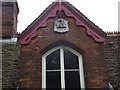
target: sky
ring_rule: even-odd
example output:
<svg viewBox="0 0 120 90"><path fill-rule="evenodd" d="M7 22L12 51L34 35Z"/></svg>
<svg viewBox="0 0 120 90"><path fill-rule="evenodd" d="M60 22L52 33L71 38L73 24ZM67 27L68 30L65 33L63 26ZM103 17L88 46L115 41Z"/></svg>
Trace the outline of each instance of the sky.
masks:
<svg viewBox="0 0 120 90"><path fill-rule="evenodd" d="M89 19L98 26L104 31L118 31L118 4L119 0L66 0L70 3L75 7L81 12ZM43 11L54 1L56 0L17 0L18 2L20 13L19 11L18 18L18 32L20 32L24 31L27 26L31 24Z"/></svg>

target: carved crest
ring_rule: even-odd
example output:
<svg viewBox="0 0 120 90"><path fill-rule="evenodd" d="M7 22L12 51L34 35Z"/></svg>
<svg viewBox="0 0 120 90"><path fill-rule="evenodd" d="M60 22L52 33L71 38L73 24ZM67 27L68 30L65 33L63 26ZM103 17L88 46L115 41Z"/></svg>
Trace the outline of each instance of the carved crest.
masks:
<svg viewBox="0 0 120 90"><path fill-rule="evenodd" d="M69 31L68 22L68 21L62 18L57 19L54 23L54 31L59 33L63 33Z"/></svg>

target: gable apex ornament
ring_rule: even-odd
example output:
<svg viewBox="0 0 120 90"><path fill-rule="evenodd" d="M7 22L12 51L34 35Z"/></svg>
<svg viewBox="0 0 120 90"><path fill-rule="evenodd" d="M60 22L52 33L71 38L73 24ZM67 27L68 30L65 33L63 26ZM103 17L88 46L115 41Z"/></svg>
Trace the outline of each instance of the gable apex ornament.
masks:
<svg viewBox="0 0 120 90"><path fill-rule="evenodd" d="M59 33L63 33L69 31L68 22L68 21L62 18L57 19L54 23L54 31Z"/></svg>

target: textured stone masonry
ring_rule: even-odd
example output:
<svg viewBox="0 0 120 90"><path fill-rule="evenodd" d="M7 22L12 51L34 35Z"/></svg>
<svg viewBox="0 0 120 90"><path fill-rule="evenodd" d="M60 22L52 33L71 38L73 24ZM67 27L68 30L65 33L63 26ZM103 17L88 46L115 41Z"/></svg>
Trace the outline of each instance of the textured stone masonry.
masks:
<svg viewBox="0 0 120 90"><path fill-rule="evenodd" d="M2 87L5 88L9 88L13 87L14 83L15 85L16 80L14 82L15 77L16 79L15 73L16 73L17 63L19 55L19 51L20 53L19 49L19 45L15 44L3 44L2 47L2 79L3 83L2 81Z"/></svg>
<svg viewBox="0 0 120 90"><path fill-rule="evenodd" d="M118 87L120 90L120 66L119 68L120 64L119 61L120 63L120 33L116 33L118 32L114 33L108 33L107 36L105 44L104 42L104 47L105 59L107 63L106 62L107 66L108 76L109 81L113 86L113 87L117 89Z"/></svg>

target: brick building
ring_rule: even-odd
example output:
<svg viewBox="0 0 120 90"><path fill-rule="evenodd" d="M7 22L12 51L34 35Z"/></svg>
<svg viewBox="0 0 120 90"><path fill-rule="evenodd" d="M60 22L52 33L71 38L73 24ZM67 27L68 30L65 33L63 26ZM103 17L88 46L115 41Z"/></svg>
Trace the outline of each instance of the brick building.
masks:
<svg viewBox="0 0 120 90"><path fill-rule="evenodd" d="M18 35L17 32L17 15L19 11L17 3L2 3L3 10L3 14L2 21L6 23L2 25L2 38L1 42L3 47L2 51L3 77L3 88L108 88L112 85L116 89L120 87L119 73L118 65L119 63L119 44L120 32L114 33L107 33L107 34L98 27L88 19L84 15L68 2L53 2L46 10L23 31L19 36L17 42L13 42ZM13 24L7 25L7 21Z"/></svg>

